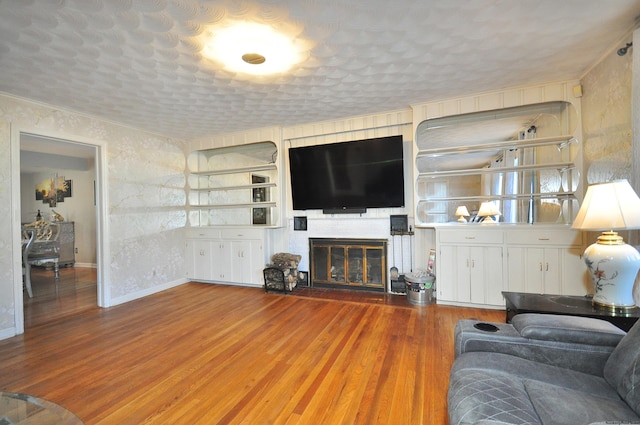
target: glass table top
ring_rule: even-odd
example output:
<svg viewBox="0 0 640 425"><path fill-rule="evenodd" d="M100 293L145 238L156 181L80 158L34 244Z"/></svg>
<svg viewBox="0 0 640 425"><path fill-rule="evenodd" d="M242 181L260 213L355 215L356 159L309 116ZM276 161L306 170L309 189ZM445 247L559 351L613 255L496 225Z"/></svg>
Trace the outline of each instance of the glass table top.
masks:
<svg viewBox="0 0 640 425"><path fill-rule="evenodd" d="M71 412L56 404L43 399L20 393L0 392L0 425L75 425L83 425L83 422Z"/></svg>

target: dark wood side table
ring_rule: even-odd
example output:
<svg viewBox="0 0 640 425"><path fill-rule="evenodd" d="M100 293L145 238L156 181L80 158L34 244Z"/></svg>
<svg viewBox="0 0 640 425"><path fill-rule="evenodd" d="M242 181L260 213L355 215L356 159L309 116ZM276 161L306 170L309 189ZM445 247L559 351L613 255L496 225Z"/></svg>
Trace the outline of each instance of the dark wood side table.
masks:
<svg viewBox="0 0 640 425"><path fill-rule="evenodd" d="M606 320L623 330L628 331L640 317L640 308L628 309L612 309L592 304L591 297L581 296L572 296L545 294L524 293L514 292L502 292L506 302L506 320L509 324L513 316L520 313L541 313L579 316L596 318Z"/></svg>

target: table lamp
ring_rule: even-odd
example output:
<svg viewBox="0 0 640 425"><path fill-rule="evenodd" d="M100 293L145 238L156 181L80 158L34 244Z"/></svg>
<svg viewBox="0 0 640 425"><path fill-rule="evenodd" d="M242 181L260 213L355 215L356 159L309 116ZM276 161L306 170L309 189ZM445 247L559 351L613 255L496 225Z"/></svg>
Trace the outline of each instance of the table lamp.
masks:
<svg viewBox="0 0 640 425"><path fill-rule="evenodd" d="M459 217L457 221L462 223L466 223L467 221L465 217L467 217L470 215L466 206L462 205L458 206L455 212L455 216Z"/></svg>
<svg viewBox="0 0 640 425"><path fill-rule="evenodd" d="M479 217L483 217L482 223L494 223L496 222L493 217L501 214L498 208L494 203L490 201L486 201L481 204L478 214Z"/></svg>
<svg viewBox="0 0 640 425"><path fill-rule="evenodd" d="M625 243L615 230L640 229L640 199L627 180L618 180L608 183L597 184L589 186L572 228L583 230L604 230L595 243L589 246L584 253L584 259L595 288L593 302L605 307L627 309L635 308L633 289L637 273L640 268L640 253L632 246Z"/></svg>

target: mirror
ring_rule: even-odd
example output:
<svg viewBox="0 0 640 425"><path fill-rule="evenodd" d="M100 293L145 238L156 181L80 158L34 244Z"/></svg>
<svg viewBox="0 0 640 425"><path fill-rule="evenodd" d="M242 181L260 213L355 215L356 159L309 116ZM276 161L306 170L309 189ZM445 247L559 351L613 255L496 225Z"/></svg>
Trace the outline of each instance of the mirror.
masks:
<svg viewBox="0 0 640 425"><path fill-rule="evenodd" d="M492 202L500 213L495 219L508 223L570 223L577 212L575 193L581 176L575 164L579 151L579 142L573 135L577 121L576 109L569 102L549 102L540 104L425 120L418 127L416 133L417 154L416 165L418 172L416 187L418 199L416 215L420 224L443 223L457 220L454 214L458 206L466 206L470 214L470 221L477 221L477 214L483 202Z"/></svg>

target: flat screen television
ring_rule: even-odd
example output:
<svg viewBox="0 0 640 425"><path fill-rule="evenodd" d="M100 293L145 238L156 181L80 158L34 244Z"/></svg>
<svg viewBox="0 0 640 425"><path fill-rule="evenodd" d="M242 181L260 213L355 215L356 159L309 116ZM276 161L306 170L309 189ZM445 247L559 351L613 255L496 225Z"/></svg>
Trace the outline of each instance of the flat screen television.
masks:
<svg viewBox="0 0 640 425"><path fill-rule="evenodd" d="M382 208L401 207L405 206L403 159L403 136L386 137L294 148L289 148L289 156L293 210L323 209L326 213L339 213L364 212L368 208Z"/></svg>

